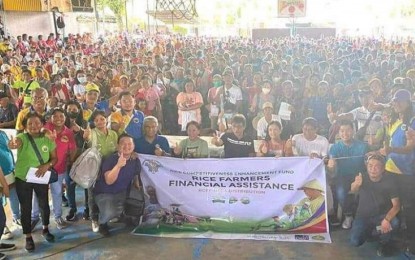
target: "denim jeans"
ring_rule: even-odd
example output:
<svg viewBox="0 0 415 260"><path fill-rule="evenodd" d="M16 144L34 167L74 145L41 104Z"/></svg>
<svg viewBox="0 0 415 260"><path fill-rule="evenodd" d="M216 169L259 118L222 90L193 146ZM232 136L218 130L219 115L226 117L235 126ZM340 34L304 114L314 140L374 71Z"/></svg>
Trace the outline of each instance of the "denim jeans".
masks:
<svg viewBox="0 0 415 260"><path fill-rule="evenodd" d="M99 218L98 220L99 224L105 224L110 220L116 217L119 217L123 211L126 198L126 192L124 191L119 193L113 194L107 193L103 193L95 195L95 200L98 206L99 210Z"/></svg>
<svg viewBox="0 0 415 260"><path fill-rule="evenodd" d="M6 225L6 217L5 212L3 206L4 205L0 205L0 238L3 233L4 229Z"/></svg>
<svg viewBox="0 0 415 260"><path fill-rule="evenodd" d="M58 177L58 181L55 182L50 184L50 189L51 193L52 201L53 212L55 219L62 217L62 185L65 174L59 174ZM32 202L32 220L38 218L39 214L39 206L37 202L37 199L33 199ZM36 198L36 196L33 197Z"/></svg>
<svg viewBox="0 0 415 260"><path fill-rule="evenodd" d="M357 217L354 219L351 231L350 243L354 246L359 246L363 244L369 236L370 237L376 230L376 226L380 226L382 221L387 214L383 214L377 216L365 218ZM399 221L395 216L390 223L393 231L383 234L379 233L379 239L381 243L387 243L391 240L393 235L398 231L399 227Z"/></svg>
<svg viewBox="0 0 415 260"><path fill-rule="evenodd" d="M88 199L89 211L91 220L96 221L98 221L99 207L98 209L97 203L95 199L95 195L93 191L94 188L92 187L88 189Z"/></svg>
<svg viewBox="0 0 415 260"><path fill-rule="evenodd" d="M19 219L21 218L20 211L20 206L16 190L16 187L14 187L10 189L9 200L11 211L12 211L13 219Z"/></svg>
<svg viewBox="0 0 415 260"><path fill-rule="evenodd" d="M351 186L351 184L354 180L355 176L351 175L353 176L336 176L335 179L335 190L336 196L335 196L338 202L342 208L342 211L344 215L353 215L355 209L356 203L356 199L354 194L349 194Z"/></svg>
<svg viewBox="0 0 415 260"><path fill-rule="evenodd" d="M76 198L76 188L77 184L73 181L69 175L69 173L67 173L66 175L65 173L66 192L68 203L70 209L76 212L77 211ZM89 208L88 203L88 190L86 189L84 190L85 202L85 208Z"/></svg>

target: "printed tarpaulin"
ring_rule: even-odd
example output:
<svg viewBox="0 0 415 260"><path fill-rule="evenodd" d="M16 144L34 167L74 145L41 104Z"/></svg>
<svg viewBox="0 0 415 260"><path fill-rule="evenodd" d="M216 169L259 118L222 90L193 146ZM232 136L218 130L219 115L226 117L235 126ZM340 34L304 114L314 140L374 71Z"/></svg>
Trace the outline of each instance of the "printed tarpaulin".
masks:
<svg viewBox="0 0 415 260"><path fill-rule="evenodd" d="M146 205L142 222L133 232L134 234L167 237L192 238L242 239L319 242L330 243L326 206L326 184L323 160L303 157L271 158L204 159L183 159L145 155L140 155L142 166L141 178L143 183L146 200Z"/></svg>

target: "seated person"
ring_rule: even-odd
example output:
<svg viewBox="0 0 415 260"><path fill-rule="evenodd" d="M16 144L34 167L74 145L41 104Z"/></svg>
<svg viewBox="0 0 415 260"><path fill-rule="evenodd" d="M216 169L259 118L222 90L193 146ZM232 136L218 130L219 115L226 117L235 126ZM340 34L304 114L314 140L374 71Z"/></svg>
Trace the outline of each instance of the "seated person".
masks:
<svg viewBox="0 0 415 260"><path fill-rule="evenodd" d="M359 195L359 202L356 214L356 218L353 222L350 241L353 246L359 246L363 244L370 235L374 233L379 235L380 245L378 249L377 254L381 256L390 254L390 243L393 237L397 232L399 228L399 221L396 216L400 210L400 200L398 196L398 191L397 186L393 178L390 174L385 174L385 160L383 156L375 154L368 157L367 164L367 175L359 173L351 185L351 192Z"/></svg>
<svg viewBox="0 0 415 260"><path fill-rule="evenodd" d="M134 186L138 189L140 188L139 177L141 169L141 164L137 154L134 151L134 143L133 138L126 134L121 134L118 139L118 143L117 152L110 155L103 160L101 168L102 175L98 178L94 188L95 200L99 210L99 231L104 237L109 235L108 221L121 215L123 211L123 207L127 194L126 192L134 180Z"/></svg>
<svg viewBox="0 0 415 260"><path fill-rule="evenodd" d="M224 157L227 158L252 157L255 157L255 152L253 139L246 135L244 131L246 127L246 121L245 117L241 114L235 114L232 119L232 132L227 132L223 134L220 138L215 135L212 139L212 144L219 146L224 146Z"/></svg>
<svg viewBox="0 0 415 260"><path fill-rule="evenodd" d="M187 123L186 130L188 134L188 138L184 139L174 147L173 151L174 155L178 156L182 158L207 158L209 155L208 143L204 140L199 137L201 128L199 123L195 121L191 121Z"/></svg>
<svg viewBox="0 0 415 260"><path fill-rule="evenodd" d="M161 156L170 156L170 147L167 139L164 137L157 134L159 129L158 126L158 121L156 117L152 116L148 116L144 118L143 125L143 136L140 138L134 140L135 148L135 152L143 154L147 154Z"/></svg>
<svg viewBox="0 0 415 260"><path fill-rule="evenodd" d="M10 103L10 99L5 92L0 92L0 128L14 128L16 123L18 112L17 106L11 102Z"/></svg>

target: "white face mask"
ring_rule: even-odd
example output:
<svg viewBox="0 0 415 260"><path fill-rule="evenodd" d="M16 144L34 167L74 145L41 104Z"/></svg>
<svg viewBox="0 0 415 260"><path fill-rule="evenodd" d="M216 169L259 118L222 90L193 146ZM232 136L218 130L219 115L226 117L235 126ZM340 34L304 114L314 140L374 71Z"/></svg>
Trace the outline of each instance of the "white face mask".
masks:
<svg viewBox="0 0 415 260"><path fill-rule="evenodd" d="M163 77L165 78L163 78L165 85L168 85L170 83L170 79L168 78Z"/></svg>
<svg viewBox="0 0 415 260"><path fill-rule="evenodd" d="M86 83L87 79L86 77L78 77L78 80L81 84Z"/></svg>
<svg viewBox="0 0 415 260"><path fill-rule="evenodd" d="M271 90L268 88L262 88L263 95L264 93L265 95L270 93Z"/></svg>
<svg viewBox="0 0 415 260"><path fill-rule="evenodd" d="M280 79L281 78L275 77L274 76L273 81L274 83L278 82Z"/></svg>

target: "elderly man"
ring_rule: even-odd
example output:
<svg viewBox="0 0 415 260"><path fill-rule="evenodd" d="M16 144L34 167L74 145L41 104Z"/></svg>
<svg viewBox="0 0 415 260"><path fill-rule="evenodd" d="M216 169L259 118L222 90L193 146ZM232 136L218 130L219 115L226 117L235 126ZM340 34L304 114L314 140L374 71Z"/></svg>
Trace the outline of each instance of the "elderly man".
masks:
<svg viewBox="0 0 415 260"><path fill-rule="evenodd" d="M43 116L46 112L46 104L47 106L46 99L48 98L48 94L46 90L47 89L40 88L36 88L38 89L33 90L31 95L31 106L20 111L17 117L16 126L17 127L15 127L18 132L22 132L24 128L22 123L27 114L32 113L30 112L35 112Z"/></svg>
<svg viewBox="0 0 415 260"><path fill-rule="evenodd" d="M123 206L127 195L126 191L128 191L133 181L134 183L134 187L138 189L140 188L139 176L141 169L141 164L137 154L134 151L134 143L133 138L126 134L121 134L118 139L118 143L117 152L107 157L103 162L101 168L102 175L98 179L94 187L95 200L99 209L99 232L104 236L109 236L109 229L107 223L112 219L121 215L124 208Z"/></svg>
<svg viewBox="0 0 415 260"><path fill-rule="evenodd" d="M393 235L399 230L399 221L396 217L400 210L400 200L398 196L398 189L396 183L390 174L385 174L385 158L380 155L371 155L367 161L367 175L359 173L351 185L351 192L359 194L359 203L351 232L351 236L350 241L353 246L361 246L369 236L374 233L379 235L380 243L377 253L380 256L388 255L390 252L390 242Z"/></svg>
<svg viewBox="0 0 415 260"><path fill-rule="evenodd" d="M158 121L156 117L152 116L148 116L144 118L143 125L143 137L134 140L135 146L135 152L139 153L146 154L161 156L166 156L170 155L170 147L168 141L165 137L158 135Z"/></svg>

